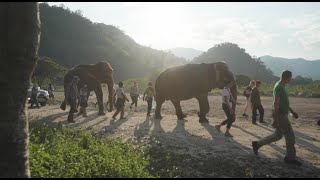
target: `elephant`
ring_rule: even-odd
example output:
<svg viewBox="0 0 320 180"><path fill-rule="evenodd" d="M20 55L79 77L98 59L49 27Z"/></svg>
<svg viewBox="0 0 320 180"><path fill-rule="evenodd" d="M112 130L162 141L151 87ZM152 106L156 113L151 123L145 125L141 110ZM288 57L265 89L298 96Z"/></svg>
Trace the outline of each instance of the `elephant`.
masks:
<svg viewBox="0 0 320 180"><path fill-rule="evenodd" d="M155 119L162 119L161 112L161 106L165 100L170 100L175 107L176 113L178 119L183 119L187 116L183 113L180 105L180 101L195 98L198 100L200 108L200 112L198 112L199 120L200 123L207 123L208 121L206 115L209 111L208 94L211 90L216 88L223 89L224 87L224 80L231 80L234 84L232 88L231 87L231 92L236 101L237 97L237 87L235 81L234 75L229 69L225 62L218 62L214 63L191 64L187 64L179 66L171 67L167 69L160 73L156 80L155 85L155 96L156 102ZM232 108L235 112L236 105L233 105Z"/></svg>
<svg viewBox="0 0 320 180"><path fill-rule="evenodd" d="M82 87L82 85L87 84L87 87L89 92L94 91L96 95L99 108L99 115L105 115L104 111L103 100L103 94L101 86L101 83L107 83L108 89L108 95L110 108L107 110L112 113L113 107L113 101L112 101L114 81L113 78L113 70L111 66L108 62L104 62L102 61L95 64L84 65L80 65L76 66L69 70L65 76L64 77L64 88L66 91L68 85L72 80L73 76L77 76L81 79L79 83L78 88ZM66 100L65 98L60 107L63 110L67 109L66 108ZM88 92L88 98L89 96L90 92L89 94Z"/></svg>

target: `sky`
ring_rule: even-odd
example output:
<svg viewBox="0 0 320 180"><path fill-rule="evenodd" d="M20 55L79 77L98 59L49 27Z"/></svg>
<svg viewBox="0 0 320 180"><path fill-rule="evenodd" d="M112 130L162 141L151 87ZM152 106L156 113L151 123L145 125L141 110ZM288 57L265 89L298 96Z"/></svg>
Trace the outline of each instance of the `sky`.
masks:
<svg viewBox="0 0 320 180"><path fill-rule="evenodd" d="M192 48L205 51L217 44L225 42L229 42L237 44L252 56L258 56L269 55L277 57L292 58L303 58L309 60L320 60L320 2L50 2L47 4L60 6L61 4L73 11L80 10L84 16L93 22L106 24L115 26L122 30L139 44L156 49L163 50L179 47Z"/></svg>

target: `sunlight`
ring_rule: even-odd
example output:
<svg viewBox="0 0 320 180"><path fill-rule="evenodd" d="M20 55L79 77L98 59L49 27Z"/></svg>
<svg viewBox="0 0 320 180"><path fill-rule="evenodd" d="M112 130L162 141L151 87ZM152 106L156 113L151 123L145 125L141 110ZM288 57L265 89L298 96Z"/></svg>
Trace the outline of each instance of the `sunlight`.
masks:
<svg viewBox="0 0 320 180"><path fill-rule="evenodd" d="M178 35L183 32L183 15L181 6L177 4L171 3L150 3L146 10L145 14L146 18L145 25L148 36L154 40L150 41L151 42L158 42L158 46L164 46L164 44L169 44L164 41L176 39L177 41L177 35Z"/></svg>

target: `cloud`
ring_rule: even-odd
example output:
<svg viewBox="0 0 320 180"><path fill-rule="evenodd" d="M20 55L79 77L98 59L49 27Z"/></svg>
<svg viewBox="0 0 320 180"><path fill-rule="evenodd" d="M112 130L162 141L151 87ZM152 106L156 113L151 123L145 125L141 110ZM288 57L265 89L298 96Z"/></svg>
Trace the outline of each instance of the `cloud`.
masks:
<svg viewBox="0 0 320 180"><path fill-rule="evenodd" d="M210 20L201 24L193 25L193 37L200 37L199 40L203 40L207 41L208 40L215 44L223 42L231 42L236 43L240 46L252 47L264 45L269 45L272 41L273 38L278 36L278 34L274 33L265 32L259 23L253 20L246 19L242 18L234 18L210 18Z"/></svg>
<svg viewBox="0 0 320 180"><path fill-rule="evenodd" d="M293 42L295 41L301 43L305 49L311 50L312 49L320 49L320 44L319 46L320 38L320 15L319 13L316 13L312 14L305 14L304 16L293 18L289 18L283 19L279 22L281 23L283 27L285 27L294 31L290 36L288 40L288 42Z"/></svg>

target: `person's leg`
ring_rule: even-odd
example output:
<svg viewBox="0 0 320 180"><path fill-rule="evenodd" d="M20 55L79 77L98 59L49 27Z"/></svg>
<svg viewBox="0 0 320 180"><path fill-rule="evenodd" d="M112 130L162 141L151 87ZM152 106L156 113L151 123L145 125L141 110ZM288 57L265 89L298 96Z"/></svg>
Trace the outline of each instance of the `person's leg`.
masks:
<svg viewBox="0 0 320 180"><path fill-rule="evenodd" d="M234 122L234 118L229 109L227 108L229 110L225 111L228 118L227 121L227 125L226 129L225 136L229 137L233 137L230 133L230 131L229 133L232 123Z"/></svg>
<svg viewBox="0 0 320 180"><path fill-rule="evenodd" d="M247 112L249 109L249 102L250 104L248 97L246 100L246 104L245 108L243 112L243 116L247 117L248 115L247 116Z"/></svg>
<svg viewBox="0 0 320 180"><path fill-rule="evenodd" d="M135 113L137 110L137 106L138 100L138 96L135 96L135 103L134 101L135 105Z"/></svg>
<svg viewBox="0 0 320 180"><path fill-rule="evenodd" d="M130 109L132 109L132 105L135 103L134 100L134 96L129 96L131 97L131 101L132 101L130 105Z"/></svg>
<svg viewBox="0 0 320 180"><path fill-rule="evenodd" d="M113 116L111 117L115 119L118 114L120 113L120 109L117 109Z"/></svg>
<svg viewBox="0 0 320 180"><path fill-rule="evenodd" d="M273 142L279 141L282 137L283 135L283 131L282 133L281 127L277 127L275 131L270 135L261 139L258 141L252 141L252 145L254 153L257 155L258 153L258 149L264 145L269 144Z"/></svg>
<svg viewBox="0 0 320 180"><path fill-rule="evenodd" d="M148 99L147 101L148 105L148 111L147 115L150 116L150 114L152 107L152 99Z"/></svg>
<svg viewBox="0 0 320 180"><path fill-rule="evenodd" d="M227 117L227 119L222 122L218 125L215 126L215 127L219 133L221 132L220 128L222 128L220 127L228 123L229 119L230 118L231 118L230 114L231 114L229 109L226 104L222 104L222 108L224 111Z"/></svg>
<svg viewBox="0 0 320 180"><path fill-rule="evenodd" d="M291 124L288 119L288 117L286 114L283 118L283 120L280 124L280 126L282 126L283 135L284 135L286 143L286 159L294 160L296 157L296 151L294 146L295 144L295 137L294 132L292 128Z"/></svg>
<svg viewBox="0 0 320 180"><path fill-rule="evenodd" d="M76 105L76 99L71 99L69 100L70 106L70 108L68 118L68 122L74 122L73 117L74 111L75 113Z"/></svg>
<svg viewBox="0 0 320 180"><path fill-rule="evenodd" d="M37 108L40 108L37 97L35 101Z"/></svg>
<svg viewBox="0 0 320 180"><path fill-rule="evenodd" d="M260 114L259 117L259 122L262 123L264 122L263 117L264 119L264 109L262 105L261 104L258 106L259 114Z"/></svg>
<svg viewBox="0 0 320 180"><path fill-rule="evenodd" d="M257 105L256 105L252 107L252 124L256 124L257 112Z"/></svg>
<svg viewBox="0 0 320 180"><path fill-rule="evenodd" d="M121 109L120 119L123 119L124 117L124 105Z"/></svg>

